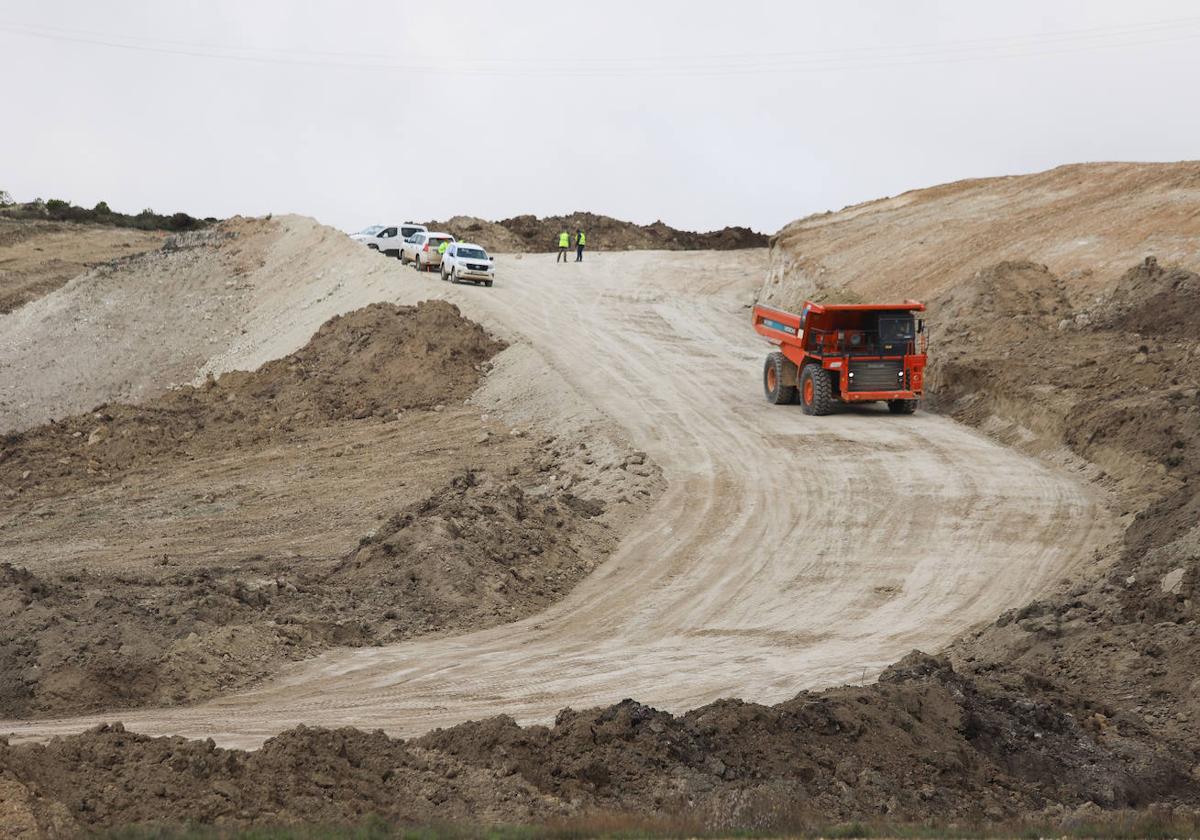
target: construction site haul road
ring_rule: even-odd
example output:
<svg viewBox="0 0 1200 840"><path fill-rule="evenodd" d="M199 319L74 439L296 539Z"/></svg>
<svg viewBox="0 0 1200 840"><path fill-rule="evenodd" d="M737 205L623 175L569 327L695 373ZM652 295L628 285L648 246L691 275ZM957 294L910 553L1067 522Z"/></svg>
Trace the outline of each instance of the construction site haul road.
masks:
<svg viewBox="0 0 1200 840"><path fill-rule="evenodd" d="M484 249L494 286L449 284L304 216L240 217L133 233L77 213L50 220L38 205L0 212L0 397L0 827L23 836L68 836L135 825L355 825L374 814L395 825L552 823L583 836L643 823L677 835L746 830L818 833L831 823L979 826L1002 833L1192 836L1200 822L1200 300L1200 164L1078 164L1028 176L956 182L797 220L769 239L742 228L699 235L586 214L489 222L462 216L424 226ZM556 263L552 236L587 230L586 259Z"/></svg>
<svg viewBox="0 0 1200 840"><path fill-rule="evenodd" d="M446 299L509 343L473 404L532 435L602 429L642 451L666 483L646 486L642 511L625 529L610 556L559 601L522 620L474 632L328 652L293 664L252 688L189 706L100 712L79 717L0 721L15 742L73 733L118 717L134 732L210 738L222 746L252 747L294 725L375 728L404 737L500 713L527 722L550 722L563 707L584 708L631 698L677 713L726 696L773 704L806 689L867 681L914 648L932 651L1069 576L1117 535L1093 487L943 417L855 407L831 417L808 417L767 404L759 391L760 340L748 328L749 302L765 268L765 252L599 253L566 272L548 253L498 257L495 289L461 289L402 267L306 220L286 216L241 237L265 237L282 266L304 254L303 277L248 275L255 288L244 289L198 371L245 367L292 353L330 316L380 301L408 304L432 298ZM57 365L86 368L91 344L64 345L45 323L85 291L80 281L6 318L26 357L55 344ZM162 311L167 331L180 312ZM115 371L123 386L132 371Z"/></svg>

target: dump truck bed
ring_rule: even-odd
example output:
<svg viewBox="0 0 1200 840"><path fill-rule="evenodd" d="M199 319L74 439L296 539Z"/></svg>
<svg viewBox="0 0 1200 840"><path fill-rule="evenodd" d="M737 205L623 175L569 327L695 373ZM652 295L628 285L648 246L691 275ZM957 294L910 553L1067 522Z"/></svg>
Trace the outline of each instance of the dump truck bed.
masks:
<svg viewBox="0 0 1200 840"><path fill-rule="evenodd" d="M884 401L897 413L910 413L923 391L923 372L926 361L926 343L922 325L915 316L926 309L919 301L907 300L899 303L830 305L807 302L799 314L763 305L753 307L753 328L780 349L768 359L764 375L764 387L769 400L776 403L789 402L797 397L808 408L814 399L820 404L818 413L826 413L828 401L853 402Z"/></svg>

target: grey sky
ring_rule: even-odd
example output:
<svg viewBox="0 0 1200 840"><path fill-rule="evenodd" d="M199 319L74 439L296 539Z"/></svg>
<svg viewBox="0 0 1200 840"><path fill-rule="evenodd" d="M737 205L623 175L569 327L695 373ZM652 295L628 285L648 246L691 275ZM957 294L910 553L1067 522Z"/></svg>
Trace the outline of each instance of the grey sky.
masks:
<svg viewBox="0 0 1200 840"><path fill-rule="evenodd" d="M1196 157L1200 144L1200 4L1183 0L1001 2L760 2L376 2L0 0L0 186L21 199L58 197L135 212L143 207L205 215L299 212L350 230L378 221L470 214L493 218L585 210L699 230L744 223L769 232L802 215L957 178L1026 172L1084 160L1175 160Z"/></svg>

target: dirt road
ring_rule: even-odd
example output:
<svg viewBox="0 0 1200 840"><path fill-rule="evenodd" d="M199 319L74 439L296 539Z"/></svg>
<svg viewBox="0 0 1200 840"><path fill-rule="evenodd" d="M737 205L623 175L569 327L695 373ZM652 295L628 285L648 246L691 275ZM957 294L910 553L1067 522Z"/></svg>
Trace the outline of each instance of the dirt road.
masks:
<svg viewBox="0 0 1200 840"><path fill-rule="evenodd" d="M397 270L391 292L402 303L436 295L456 300L467 315L527 341L580 394L615 421L664 471L670 487L612 558L556 606L531 619L467 635L329 654L301 664L253 691L190 708L120 714L130 729L212 738L224 745L251 746L295 724L380 728L402 736L502 712L524 721L548 721L564 705L579 708L629 697L675 711L727 696L772 703L809 688L867 679L912 648L932 650L1064 577L1116 534L1112 519L1084 485L944 419L925 414L898 418L870 408L818 419L765 403L758 378L765 347L749 329L743 305L761 277L763 255L640 253L591 255L583 265L556 265L551 254L501 259L496 288L449 287L432 276ZM0 722L17 740L75 731L116 714L59 721Z"/></svg>

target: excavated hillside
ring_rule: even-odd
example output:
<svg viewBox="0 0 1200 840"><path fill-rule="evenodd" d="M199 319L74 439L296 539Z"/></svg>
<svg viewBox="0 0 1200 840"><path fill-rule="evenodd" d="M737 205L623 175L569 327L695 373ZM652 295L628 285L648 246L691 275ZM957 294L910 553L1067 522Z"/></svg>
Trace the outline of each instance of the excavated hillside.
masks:
<svg viewBox="0 0 1200 840"><path fill-rule="evenodd" d="M1200 791L1200 668L1196 590L1200 566L1200 375L1200 163L1160 165L1106 164L1071 166L1036 175L949 184L793 223L773 240L772 268L759 297L787 309L805 300L860 301L913 297L927 300L931 354L926 405L1045 459L1078 470L1104 488L1125 527L1123 542L1046 597L1010 612L950 648L950 659L962 675L996 681L1055 711L1069 711L1099 736L1120 735L1173 751L1191 766L1186 788ZM1093 799L1108 808L1110 797Z"/></svg>
<svg viewBox="0 0 1200 840"><path fill-rule="evenodd" d="M980 272L933 301L929 315L940 325L929 380L932 406L1039 455L1076 463L1107 489L1126 525L1123 542L1113 557L1099 557L1084 579L1067 583L1058 594L1001 616L994 626L959 645L955 653L974 670L1006 670L1033 674L1097 704L1097 725L1118 728L1140 725L1200 757L1200 645L1196 644L1200 607L1195 598L1200 570L1200 335L1200 275L1181 268L1165 268L1150 257L1117 278L1113 293L1100 303L1072 305L1068 285L1042 264L1010 261Z"/></svg>
<svg viewBox="0 0 1200 840"><path fill-rule="evenodd" d="M1004 261L1030 260L1044 265L1080 293L1104 294L1127 267L1153 254L1162 263L1200 269L1200 163L1102 163L1070 165L1031 175L967 180L919 190L793 221L772 238L771 265L761 299L787 309L809 296L871 300L899 295L927 299L988 267Z"/></svg>
<svg viewBox="0 0 1200 840"><path fill-rule="evenodd" d="M587 237L587 247L592 250L728 250L765 247L768 241L767 236L744 227L727 227L720 230L701 233L676 229L660 221L647 225L640 225L592 213L577 211L569 215L542 217L524 215L498 221L491 221L469 216L456 216L444 221L427 222L429 228L450 232L458 238L477 243L490 250L502 253L542 252L556 250L560 232L566 230L574 237L576 231L582 229Z"/></svg>

